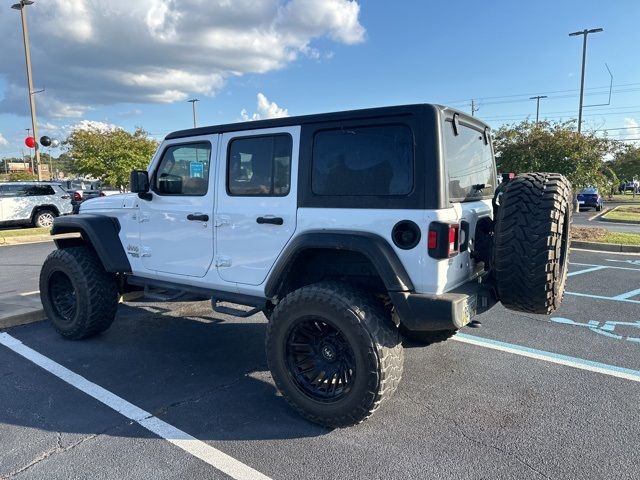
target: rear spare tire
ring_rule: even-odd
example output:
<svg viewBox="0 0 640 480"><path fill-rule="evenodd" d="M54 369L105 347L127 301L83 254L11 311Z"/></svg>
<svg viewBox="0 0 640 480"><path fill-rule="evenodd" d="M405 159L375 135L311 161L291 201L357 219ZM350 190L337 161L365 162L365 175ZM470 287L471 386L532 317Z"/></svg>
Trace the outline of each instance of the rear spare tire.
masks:
<svg viewBox="0 0 640 480"><path fill-rule="evenodd" d="M563 175L552 173L528 173L517 176L503 187L500 196L495 225L494 272L498 297L504 306L512 310L549 315L558 308L562 300L566 283L570 236L572 191L570 182Z"/></svg>

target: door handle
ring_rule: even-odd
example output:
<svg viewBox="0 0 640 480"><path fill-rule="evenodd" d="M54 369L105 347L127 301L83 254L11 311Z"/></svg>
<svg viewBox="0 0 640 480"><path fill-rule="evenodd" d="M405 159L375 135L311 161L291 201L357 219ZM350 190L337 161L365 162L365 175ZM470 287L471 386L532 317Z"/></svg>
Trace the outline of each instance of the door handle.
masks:
<svg viewBox="0 0 640 480"><path fill-rule="evenodd" d="M284 222L282 217L258 217L255 221L259 224L264 224L283 225Z"/></svg>
<svg viewBox="0 0 640 480"><path fill-rule="evenodd" d="M187 214L187 219L191 221L199 221L206 222L209 220L209 216L206 214L189 214L188 216Z"/></svg>

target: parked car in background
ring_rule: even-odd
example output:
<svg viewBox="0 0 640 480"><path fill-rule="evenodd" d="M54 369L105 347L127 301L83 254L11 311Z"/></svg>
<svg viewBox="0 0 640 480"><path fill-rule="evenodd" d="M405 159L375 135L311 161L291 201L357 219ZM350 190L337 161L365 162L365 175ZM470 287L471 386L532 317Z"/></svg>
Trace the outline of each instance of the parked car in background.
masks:
<svg viewBox="0 0 640 480"><path fill-rule="evenodd" d="M77 214L79 212L80 204L89 199L100 197L109 196L122 193L118 190L112 188L106 187L107 188L84 189L68 190L72 197L73 214Z"/></svg>
<svg viewBox="0 0 640 480"><path fill-rule="evenodd" d="M622 182L619 188L619 192L624 194L628 191L630 191L634 193L639 193L640 191L640 181L636 180L631 180L633 181L628 181Z"/></svg>
<svg viewBox="0 0 640 480"><path fill-rule="evenodd" d="M38 182L9 182L0 184L0 225L32 225L38 227L51 227L55 217L72 213L71 195L59 184Z"/></svg>
<svg viewBox="0 0 640 480"><path fill-rule="evenodd" d="M603 207L604 201L597 188L587 187L580 191L577 196L578 205L580 209L595 208L596 211L601 211Z"/></svg>

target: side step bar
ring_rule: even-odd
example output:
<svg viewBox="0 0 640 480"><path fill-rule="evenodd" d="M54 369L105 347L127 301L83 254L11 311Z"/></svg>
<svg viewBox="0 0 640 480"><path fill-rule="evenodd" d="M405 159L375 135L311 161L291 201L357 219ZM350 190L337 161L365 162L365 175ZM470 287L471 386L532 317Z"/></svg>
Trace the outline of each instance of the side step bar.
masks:
<svg viewBox="0 0 640 480"><path fill-rule="evenodd" d="M125 277L126 284L144 288L145 296L150 299L156 301L174 301L186 294L191 294L202 299L210 298L212 307L215 312L242 318L246 318L262 311L266 308L267 300L264 298L230 292L221 291L157 280L131 275ZM246 310L220 305L222 303L226 303L241 306L251 307L250 310Z"/></svg>
<svg viewBox="0 0 640 480"><path fill-rule="evenodd" d="M266 299L257 297L234 293L217 291L219 292L214 292L211 300L212 308L215 312L242 318L247 318L266 309ZM244 310L220 305L220 303L228 303L232 304L253 307L249 310Z"/></svg>

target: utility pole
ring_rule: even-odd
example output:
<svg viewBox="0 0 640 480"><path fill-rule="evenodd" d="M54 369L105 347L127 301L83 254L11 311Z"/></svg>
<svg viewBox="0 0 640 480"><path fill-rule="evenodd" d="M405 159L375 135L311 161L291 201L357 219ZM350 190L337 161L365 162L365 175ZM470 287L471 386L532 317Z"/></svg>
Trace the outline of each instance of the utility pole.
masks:
<svg viewBox="0 0 640 480"><path fill-rule="evenodd" d="M34 171L34 165L33 156L31 155L31 151L29 150L30 163L31 167L31 172L33 175ZM31 128L24 129L27 131L27 137L31 136Z"/></svg>
<svg viewBox="0 0 640 480"><path fill-rule="evenodd" d="M529 98L537 100L536 115L536 126L538 125L539 121L539 111L540 99L548 98L547 96L543 96L539 95L540 96L534 96Z"/></svg>
<svg viewBox="0 0 640 480"><path fill-rule="evenodd" d="M19 10L21 14L21 18L26 67L27 74L28 92L32 125L33 135L36 140L35 149L35 162L37 167L38 179L40 182L42 178L40 168L40 155L37 140L38 136L36 110L35 99L33 87L31 60L30 53L29 38L25 7L33 4L33 0L20 0L20 2L15 4L10 8Z"/></svg>
<svg viewBox="0 0 640 480"><path fill-rule="evenodd" d="M602 32L604 28L597 28L593 29L583 29L585 30L570 33L569 36L574 36L583 35L583 44L581 78L580 98L579 103L578 126L578 133L582 132L581 131L582 120L583 100L584 93L585 71L586 58L587 38L588 34Z"/></svg>
<svg viewBox="0 0 640 480"><path fill-rule="evenodd" d="M476 112L480 109L479 108L476 104L474 99L471 99L471 115L474 116L475 112Z"/></svg>
<svg viewBox="0 0 640 480"><path fill-rule="evenodd" d="M195 128L197 127L196 116L196 102L199 102L199 99L194 98L187 101L190 103L192 103L193 121L193 127Z"/></svg>

